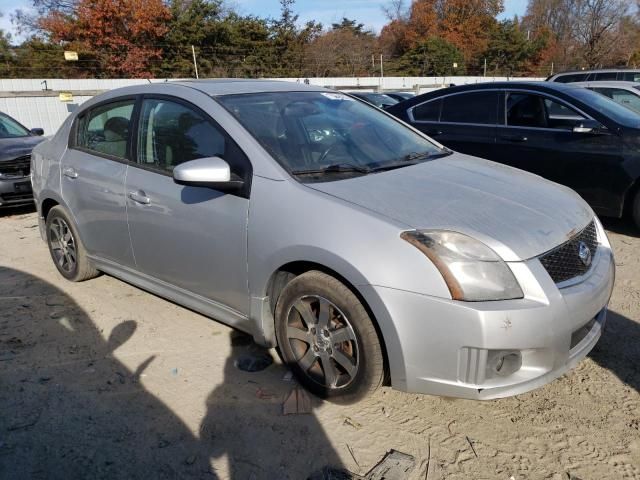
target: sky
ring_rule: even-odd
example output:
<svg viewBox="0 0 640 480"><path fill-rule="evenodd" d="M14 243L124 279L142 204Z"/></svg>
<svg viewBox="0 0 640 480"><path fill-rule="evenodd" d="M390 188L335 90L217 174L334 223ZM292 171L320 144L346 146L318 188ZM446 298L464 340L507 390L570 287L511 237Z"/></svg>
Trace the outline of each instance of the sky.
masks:
<svg viewBox="0 0 640 480"><path fill-rule="evenodd" d="M381 7L389 4L389 0L296 0L295 9L299 16L299 22L303 24L310 20L315 20L327 25L339 21L344 17L354 19L377 32L379 32L386 21ZM263 17L279 17L279 0L232 0L228 3L234 4L239 12L245 14L251 14ZM0 11L3 15L0 19L0 28L15 35L15 31L11 21L11 13L20 8L28 10L31 2L27 0L0 0ZM526 8L527 0L504 0L505 11L499 18L510 18L516 15L523 15Z"/></svg>

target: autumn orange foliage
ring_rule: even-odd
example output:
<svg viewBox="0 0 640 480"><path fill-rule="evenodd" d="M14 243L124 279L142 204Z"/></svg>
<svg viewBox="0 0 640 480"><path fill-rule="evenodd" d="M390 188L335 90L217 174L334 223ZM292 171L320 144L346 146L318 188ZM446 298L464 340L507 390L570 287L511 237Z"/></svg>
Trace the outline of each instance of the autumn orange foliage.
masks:
<svg viewBox="0 0 640 480"><path fill-rule="evenodd" d="M40 19L40 27L49 33L51 41L64 44L74 48L89 50L100 63L100 69L109 75L118 76L141 77L150 76L150 65L152 61L161 58L162 50L157 44L167 31L167 22L172 16L162 0L80 0L72 16L59 11L53 11Z"/></svg>
<svg viewBox="0 0 640 480"><path fill-rule="evenodd" d="M405 21L395 20L383 28L381 36L383 40L387 38L390 43L392 38L399 42L401 51L405 51L415 47L431 37L439 37L456 46L468 60L482 52L486 49L491 29L496 22L495 18L503 9L503 0L414 0L411 6L408 17Z"/></svg>

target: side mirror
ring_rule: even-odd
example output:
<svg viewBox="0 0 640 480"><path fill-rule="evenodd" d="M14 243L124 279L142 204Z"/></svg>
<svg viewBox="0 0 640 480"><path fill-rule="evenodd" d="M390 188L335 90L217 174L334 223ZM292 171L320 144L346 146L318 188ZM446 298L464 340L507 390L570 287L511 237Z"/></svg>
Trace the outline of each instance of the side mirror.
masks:
<svg viewBox="0 0 640 480"><path fill-rule="evenodd" d="M585 119L578 122L573 128L573 133L604 133L607 129L599 122L595 120L589 119Z"/></svg>
<svg viewBox="0 0 640 480"><path fill-rule="evenodd" d="M174 182L181 185L192 186L207 187L226 192L238 190L242 188L244 181L237 179L233 179L228 163L224 160L218 157L208 157L185 162L175 167L173 171Z"/></svg>
<svg viewBox="0 0 640 480"><path fill-rule="evenodd" d="M40 128L32 128L30 131L30 133L36 136L43 136L44 134L44 129Z"/></svg>

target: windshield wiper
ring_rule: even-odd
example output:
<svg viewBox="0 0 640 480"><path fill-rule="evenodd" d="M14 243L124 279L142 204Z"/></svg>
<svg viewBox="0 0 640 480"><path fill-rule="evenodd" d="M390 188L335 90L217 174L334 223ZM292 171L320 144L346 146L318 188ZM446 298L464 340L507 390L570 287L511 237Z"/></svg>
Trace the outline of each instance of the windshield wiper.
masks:
<svg viewBox="0 0 640 480"><path fill-rule="evenodd" d="M325 174L333 173L354 172L367 174L373 171L371 168L363 166L358 166L353 164L347 163L341 163L337 164L333 164L319 169L299 170L295 170L290 173L293 175L302 175Z"/></svg>
<svg viewBox="0 0 640 480"><path fill-rule="evenodd" d="M443 150L436 152L417 152L411 153L380 166L371 169L372 172L376 172L390 170L418 164L422 160L440 158L452 154L453 152L449 150Z"/></svg>

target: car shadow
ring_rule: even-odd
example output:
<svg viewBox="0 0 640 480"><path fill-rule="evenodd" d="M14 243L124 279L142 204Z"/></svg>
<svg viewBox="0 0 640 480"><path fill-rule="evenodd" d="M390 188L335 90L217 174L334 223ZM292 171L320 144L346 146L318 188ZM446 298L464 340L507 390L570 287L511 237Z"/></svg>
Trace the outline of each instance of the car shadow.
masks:
<svg viewBox="0 0 640 480"><path fill-rule="evenodd" d="M128 369L113 353L136 334L136 320L124 320L109 332L102 332L70 296L46 281L24 272L0 266L0 479L31 479L113 478L122 479L229 478L233 479L266 478L305 478L326 465L340 467L340 462L315 414L281 416L281 398L268 399L255 393L257 384L265 380L264 375L281 375L281 367L273 366L259 373L241 372L235 368L235 358L260 348L250 343L234 346L224 368L224 382L214 387L206 403L206 412L199 432L189 428L180 416L144 387L140 379L144 372L157 359L150 353L135 369ZM229 468L220 470L221 457L225 457ZM215 468L211 466L211 459L217 459Z"/></svg>
<svg viewBox="0 0 640 480"><path fill-rule="evenodd" d="M640 237L640 229L635 226L632 221L628 218L620 218L622 219L615 218L601 217L600 219L602 223L605 230L611 231L615 233L632 237Z"/></svg>
<svg viewBox="0 0 640 480"><path fill-rule="evenodd" d="M12 206L4 207L0 208L0 218L19 215L28 214L36 212L35 204L30 204L28 205L18 206L14 207Z"/></svg>
<svg viewBox="0 0 640 480"><path fill-rule="evenodd" d="M602 367L612 372L623 382L635 390L640 392L640 323L611 310L607 314L607 319L602 337L590 354L591 358Z"/></svg>

